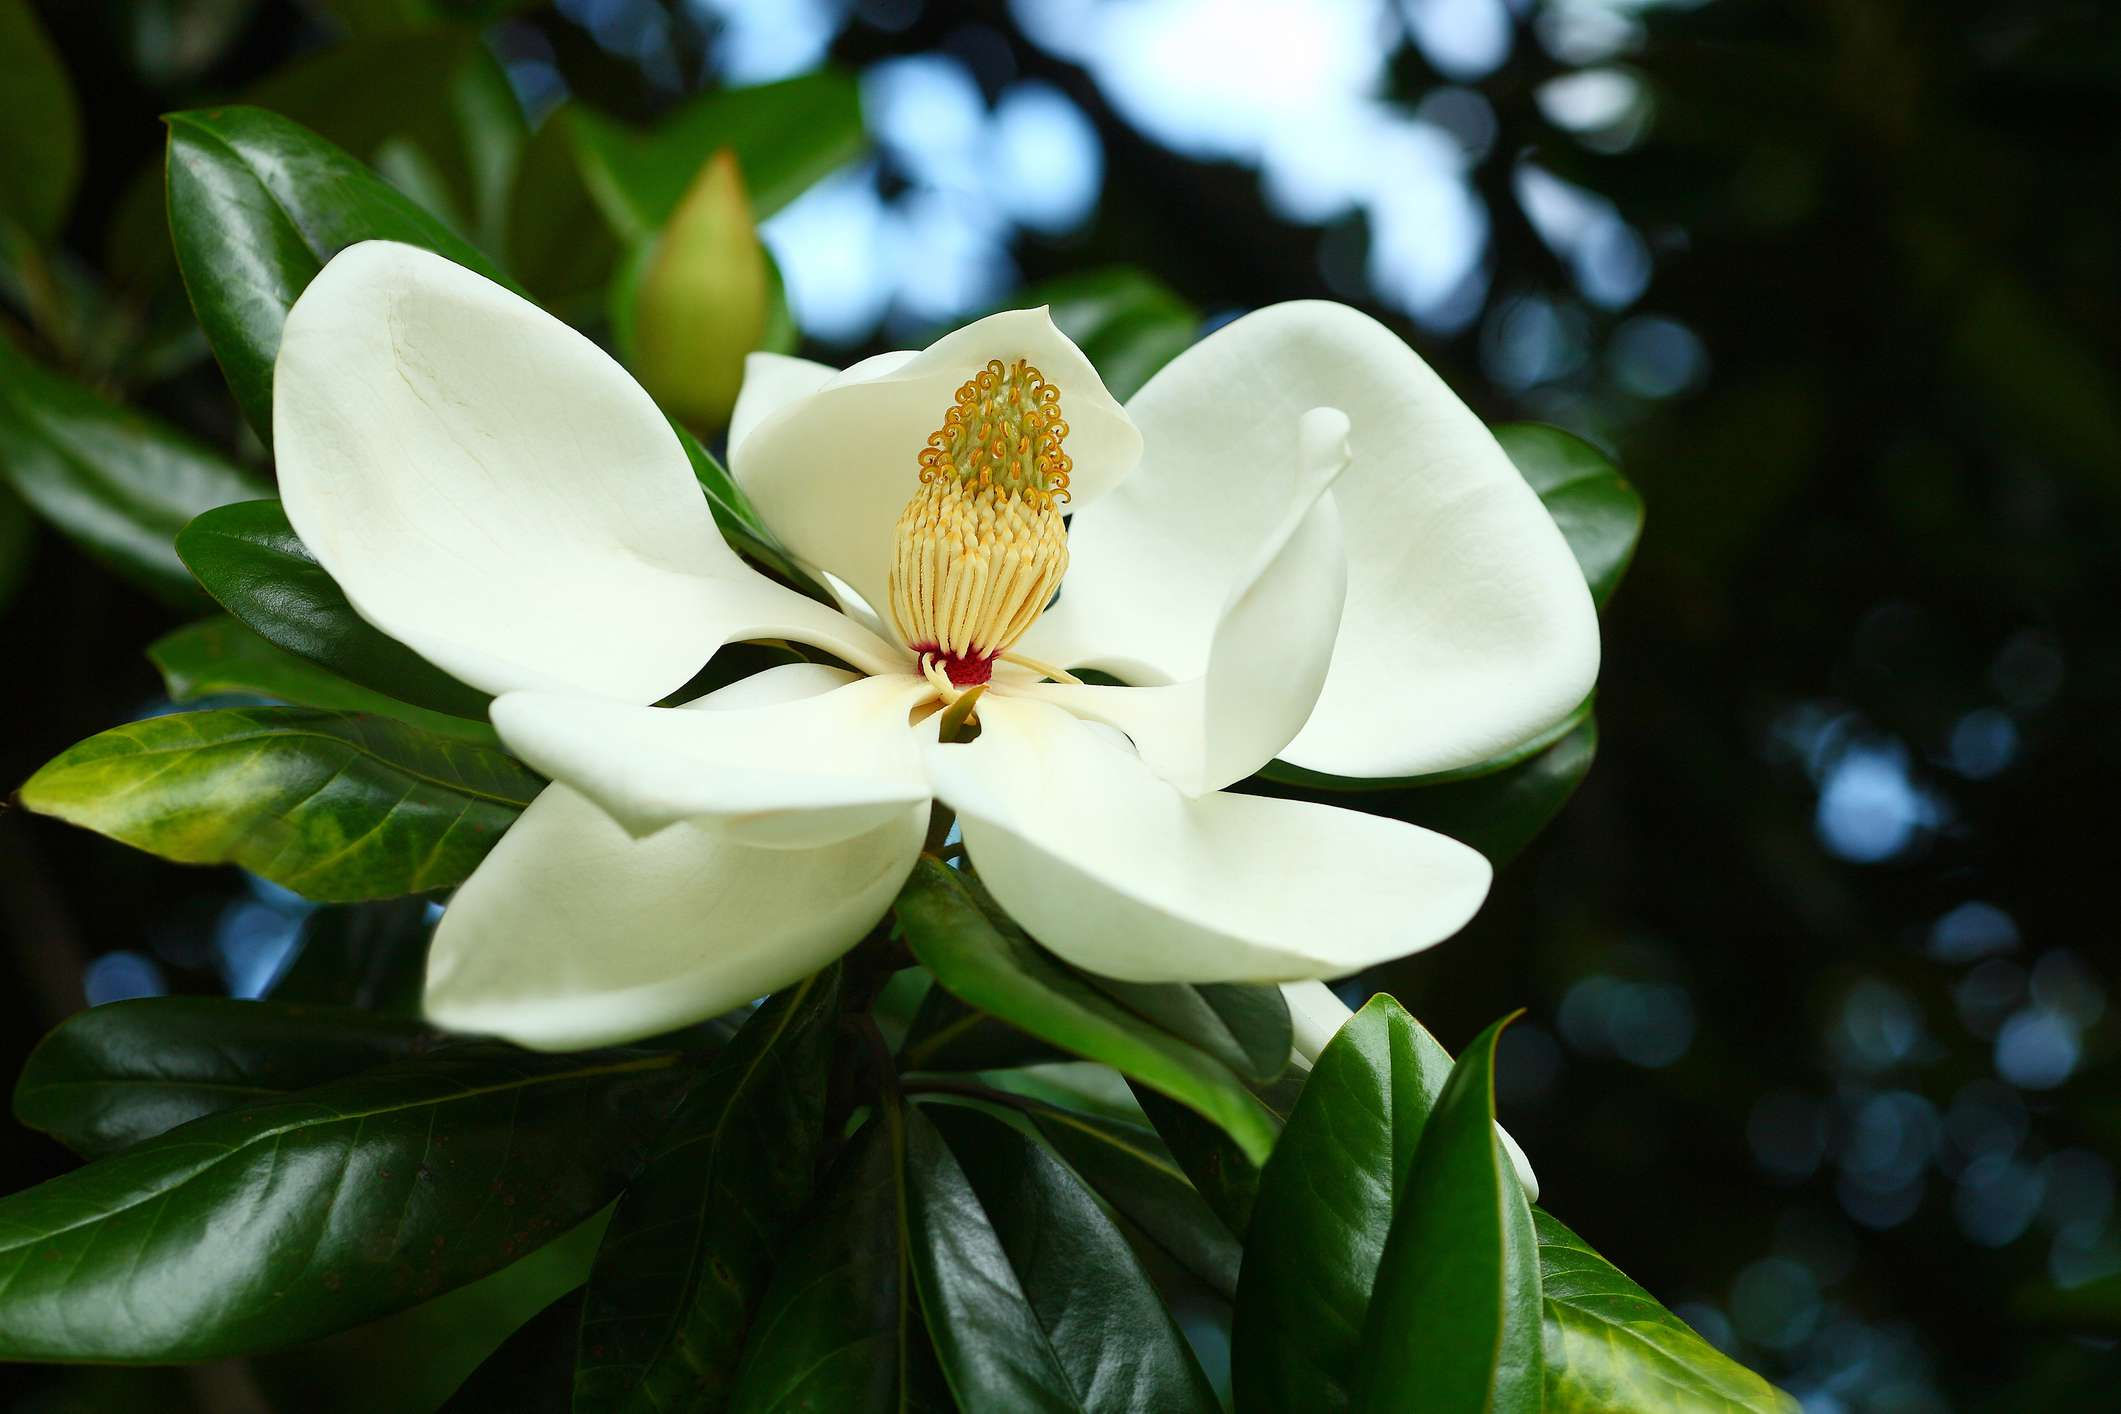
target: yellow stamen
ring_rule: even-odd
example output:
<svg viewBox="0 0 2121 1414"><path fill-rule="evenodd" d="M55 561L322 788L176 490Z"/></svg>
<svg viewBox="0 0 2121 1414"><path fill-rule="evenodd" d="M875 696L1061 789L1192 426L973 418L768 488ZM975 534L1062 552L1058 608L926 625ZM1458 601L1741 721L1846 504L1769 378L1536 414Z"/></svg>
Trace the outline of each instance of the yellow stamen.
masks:
<svg viewBox="0 0 2121 1414"><path fill-rule="evenodd" d="M1011 366L994 359L960 387L939 428L918 455L920 487L900 516L888 589L893 621L932 681L951 684L947 702L966 684L985 681L990 663L1024 635L1050 602L1068 563L1063 512L1072 462L1063 448L1068 429L1060 409L1060 390L1020 358Z"/></svg>

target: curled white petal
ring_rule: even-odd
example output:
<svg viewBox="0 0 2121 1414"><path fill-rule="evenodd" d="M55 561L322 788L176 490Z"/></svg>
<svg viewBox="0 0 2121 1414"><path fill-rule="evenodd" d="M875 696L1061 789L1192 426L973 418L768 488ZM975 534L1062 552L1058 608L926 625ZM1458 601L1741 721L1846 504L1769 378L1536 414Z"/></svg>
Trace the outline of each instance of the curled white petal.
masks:
<svg viewBox="0 0 2121 1414"><path fill-rule="evenodd" d="M817 850L766 849L739 844L684 822L644 839L634 837L589 800L556 783L542 792L453 898L438 926L428 962L424 1009L430 1021L453 1030L497 1035L538 1050L565 1050L633 1041L716 1015L806 977L854 945L883 916L918 854L928 812L917 806L874 830Z"/></svg>
<svg viewBox="0 0 2121 1414"><path fill-rule="evenodd" d="M1457 931L1478 910L1492 870L1477 851L1402 822L1316 804L1221 793L1190 798L1157 775L1101 727L1045 703L1000 696L980 703L981 735L971 743L928 747L929 772L937 793L956 809L971 860L999 902L1041 943L1085 969L1130 981L1281 981L1345 975L1369 964L1425 948Z"/></svg>
<svg viewBox="0 0 2121 1414"><path fill-rule="evenodd" d="M1127 406L1146 442L1142 469L1073 520L1070 569L1058 606L1025 638L1023 652L1065 667L1098 667L1139 685L1182 681L1204 670L1225 589L1282 510L1274 469L1294 463L1299 414L1317 405L1347 413L1353 460L1333 490L1345 523L1349 583L1331 668L1309 721L1281 755L1297 766L1344 776L1409 776L1476 764L1535 736L1573 711L1594 683L1600 650L1596 617L1582 575L1556 525L1485 427L1399 337L1359 312L1333 303L1301 302L1268 307L1218 330L1161 370Z"/></svg>

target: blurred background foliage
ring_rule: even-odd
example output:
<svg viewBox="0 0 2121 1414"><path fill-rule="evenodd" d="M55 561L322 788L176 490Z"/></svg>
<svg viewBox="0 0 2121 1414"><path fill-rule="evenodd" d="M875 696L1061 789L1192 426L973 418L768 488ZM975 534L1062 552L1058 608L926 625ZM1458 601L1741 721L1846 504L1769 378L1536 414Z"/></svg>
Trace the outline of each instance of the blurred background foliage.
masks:
<svg viewBox="0 0 2121 1414"><path fill-rule="evenodd" d="M982 0L565 0L552 6L452 0L96 0L31 5L0 4L0 119L38 135L0 154L0 193L72 191L72 199L0 202L0 373L19 406L51 403L30 358L175 423L262 475L266 461L193 326L162 216L163 111L238 99L281 110L351 150L581 326L667 365L669 333L632 321L664 224L713 250L748 213L760 217L773 298L732 314L754 341L839 362L909 342L1049 281L1065 323L1135 322L1098 355L1121 388L1203 330L1258 304L1311 295L1354 302L1397 326L1487 418L1553 421L1612 449L1649 504L1650 532L1607 621L1597 766L1557 825L1508 869L1468 935L1344 989L1389 988L1453 1047L1505 1009L1531 1009L1503 1043L1502 1112L1575 1227L1710 1336L1826 1414L2088 1407L2111 1393L2121 1315L2115 936L2090 887L2111 867L2121 676L2109 615L2121 596L2121 232L2121 24L2104 0ZM0 814L0 1060L10 1075L42 1031L85 1003L162 991L255 994L282 968L310 906L232 871L184 871L12 809ZM167 706L144 647L201 609L172 560L117 578L0 488L0 647L12 689L0 773L10 784L95 727ZM423 1408L571 1277L563 1249L395 1320L242 1368L0 1373L15 1410ZM789 119L763 149L697 94L812 75L785 91ZM67 1166L56 1144L17 1129L0 1159L9 1192ZM34 90L40 32L71 76L78 107ZM726 145L745 179L688 174Z"/></svg>

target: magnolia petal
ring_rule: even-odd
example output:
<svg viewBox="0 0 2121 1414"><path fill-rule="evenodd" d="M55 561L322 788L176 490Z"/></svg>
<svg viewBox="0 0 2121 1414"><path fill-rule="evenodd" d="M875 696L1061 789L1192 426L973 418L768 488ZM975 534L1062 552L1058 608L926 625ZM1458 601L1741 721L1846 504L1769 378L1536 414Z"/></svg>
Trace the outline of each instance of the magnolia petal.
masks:
<svg viewBox="0 0 2121 1414"><path fill-rule="evenodd" d="M1189 798L1112 740L1108 729L1045 703L1004 696L980 702L981 735L968 744L929 747L929 771L937 793L956 809L971 860L998 901L1039 941L1079 967L1129 981L1280 981L1337 976L1438 943L1470 919L1485 896L1492 870L1476 850L1398 821L1318 804L1220 793Z"/></svg>
<svg viewBox="0 0 2121 1414"><path fill-rule="evenodd" d="M743 379L728 427L727 447L733 449L740 445L759 423L788 404L818 391L839 372L828 365L787 355L755 351L746 356Z"/></svg>
<svg viewBox="0 0 2121 1414"><path fill-rule="evenodd" d="M533 767L595 801L632 833L646 836L684 819L750 846L810 849L867 833L930 799L917 737L907 723L912 707L935 694L925 679L908 675L860 678L808 663L773 668L679 709L636 706L578 694L510 693L495 699L490 714L505 743Z"/></svg>
<svg viewBox="0 0 2121 1414"><path fill-rule="evenodd" d="M288 313L275 372L275 454L288 519L363 617L455 676L488 691L575 690L649 702L683 685L724 641L779 635L816 643L866 668L902 667L903 656L833 611L749 570L721 538L677 439L649 396L592 342L513 293L430 252L392 242L364 242L341 253L320 272Z"/></svg>
<svg viewBox="0 0 2121 1414"><path fill-rule="evenodd" d="M1594 683L1599 659L1598 624L1583 577L1556 525L1485 427L1401 339L1365 315L1335 303L1299 302L1262 309L1214 333L1161 370L1127 406L1147 446L1143 470L1073 519L1070 569L1058 604L1025 639L1022 652L1067 667L1097 667L1142 685L1180 681L1201 673L1209 655L1221 594L1284 506L1275 469L1294 464L1299 413L1316 406L1340 407L1350 418L1353 460L1333 491L1346 525L1349 585L1330 671L1309 722L1281 754L1299 767L1354 777L1409 776L1476 764L1531 738L1574 711Z"/></svg>
<svg viewBox="0 0 2121 1414"><path fill-rule="evenodd" d="M1318 1056L1353 1012L1324 981L1312 980L1281 985L1291 1015L1293 1036L1292 1053L1307 1066L1314 1065ZM1539 1201L1538 1179L1519 1143L1498 1123L1496 1132L1530 1201Z"/></svg>
<svg viewBox="0 0 2121 1414"><path fill-rule="evenodd" d="M952 332L920 352L880 355L846 370L813 394L785 403L731 440L730 465L742 489L785 545L801 559L844 580L871 605L889 604L887 588L897 517L918 488L917 455L941 423L958 387L991 359L1026 358L1061 389L1061 406L1070 430L1065 447L1075 463L1070 487L1074 506L1088 504L1128 472L1140 457L1141 440L1088 361L1041 309L1000 312Z"/></svg>
<svg viewBox="0 0 2121 1414"><path fill-rule="evenodd" d="M1128 734L1150 768L1191 796L1219 790L1254 774L1287 746L1307 722L1329 670L1347 583L1342 524L1330 487L1348 463L1348 419L1335 409L1321 408L1303 414L1298 482L1282 516L1224 601L1211 641L1205 673L1182 683L1151 687L1057 684L1011 689L1112 725Z"/></svg>
<svg viewBox="0 0 2121 1414"><path fill-rule="evenodd" d="M630 1042L719 1014L809 975L858 942L885 913L916 859L928 820L925 807L914 807L867 833L812 851L763 848L734 843L688 821L643 839L632 836L593 802L557 783L542 792L455 895L439 923L429 956L424 1009L430 1021L452 1030L498 1035L536 1050L565 1050Z"/></svg>

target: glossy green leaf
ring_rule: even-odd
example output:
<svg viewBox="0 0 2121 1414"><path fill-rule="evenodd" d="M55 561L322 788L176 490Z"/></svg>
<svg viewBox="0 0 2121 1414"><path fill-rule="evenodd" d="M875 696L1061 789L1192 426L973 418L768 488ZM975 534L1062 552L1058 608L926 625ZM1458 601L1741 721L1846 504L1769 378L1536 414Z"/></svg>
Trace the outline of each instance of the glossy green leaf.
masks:
<svg viewBox="0 0 2121 1414"><path fill-rule="evenodd" d="M1544 1296L1545 1409L1551 1414L1631 1414L1648 1408L1682 1414L1796 1414L1797 1402L1715 1348L1548 1213L1533 1209Z"/></svg>
<svg viewBox="0 0 2121 1414"><path fill-rule="evenodd" d="M1088 1185L1148 1239L1226 1300L1234 1299L1242 1254L1242 1245L1187 1178L1153 1130L1147 1127L1037 1104L1027 1111L1042 1136Z"/></svg>
<svg viewBox="0 0 2121 1414"><path fill-rule="evenodd" d="M585 183L574 127L578 103L568 102L551 112L523 148L508 199L506 248L510 266L537 299L560 314L577 318L600 310L605 289L621 257L622 248Z"/></svg>
<svg viewBox="0 0 2121 1414"><path fill-rule="evenodd" d="M82 169L82 140L79 107L65 68L26 0L0 0L0 211L10 214L38 237L48 240L56 235L69 210Z"/></svg>
<svg viewBox="0 0 2121 1414"><path fill-rule="evenodd" d="M307 897L329 902L392 897L450 887L464 880L544 783L504 752L427 734L389 719L306 709L265 707L224 709L156 717L111 729L63 752L21 787L22 804L180 863L237 863Z"/></svg>
<svg viewBox="0 0 2121 1414"><path fill-rule="evenodd" d="M473 1372L440 1409L437 1414L569 1414L572 1404L570 1378L577 1354L583 1295L579 1289L557 1299L516 1331Z"/></svg>
<svg viewBox="0 0 2121 1414"><path fill-rule="evenodd" d="M258 500L224 506L191 522L177 537L176 548L193 575L221 605L269 643L326 668L349 681L415 707L483 722L491 698L440 670L360 618L337 585L296 536L278 500Z"/></svg>
<svg viewBox="0 0 2121 1414"><path fill-rule="evenodd" d="M432 926L427 899L415 897L325 907L313 911L301 926L293 955L270 985L269 995L276 1002L353 1007L390 1016L417 1017Z"/></svg>
<svg viewBox="0 0 2121 1414"><path fill-rule="evenodd" d="M1240 1238L1247 1231L1259 1188L1261 1167L1220 1129L1193 1112L1135 1083L1132 1088L1136 1101L1208 1207ZM1293 1067L1270 1085L1253 1090L1279 1132L1301 1093L1309 1071Z"/></svg>
<svg viewBox="0 0 2121 1414"><path fill-rule="evenodd" d="M953 1396L961 1408L1081 1414L1083 1407L978 1197L946 1142L921 1108L911 1107L904 1111L909 1265L929 1336Z"/></svg>
<svg viewBox="0 0 2121 1414"><path fill-rule="evenodd" d="M499 738L487 722L420 708L356 684L311 661L277 648L233 617L219 616L177 629L151 645L147 653L161 673L171 699L182 704L226 695L253 695L295 705L387 716L431 732L489 746L499 746Z"/></svg>
<svg viewBox="0 0 2121 1414"><path fill-rule="evenodd" d="M1222 1126L1253 1159L1262 1161L1273 1145L1276 1126L1231 1070L1199 1049L1144 1021L1031 941L1021 930L985 910L975 892L978 885L932 856L923 856L894 906L908 946L942 985L966 1003L1085 1059L1101 1062L1192 1108Z"/></svg>
<svg viewBox="0 0 2121 1414"><path fill-rule="evenodd" d="M1540 1259L1528 1203L1495 1127L1494 1052L1505 1021L1487 1027L1462 1053L1433 1103L1406 1181L1400 1191L1366 1314L1355 1376L1355 1407L1376 1414L1452 1409L1509 1414L1540 1414L1543 1394Z"/></svg>
<svg viewBox="0 0 2121 1414"><path fill-rule="evenodd" d="M1208 1053L1251 1082L1271 1082L1287 1068L1291 1057L1292 1025L1286 1000L1278 987L1267 985L1223 984L1153 984L1133 983L1087 975L1098 988L1151 1023Z"/></svg>
<svg viewBox="0 0 2121 1414"><path fill-rule="evenodd" d="M722 1407L728 1396L747 1324L762 1295L783 1235L809 1200L824 1117L827 1077L841 991L838 964L770 998L721 1053L668 1126L618 1207L590 1279L574 1383L576 1414Z"/></svg>
<svg viewBox="0 0 2121 1414"><path fill-rule="evenodd" d="M1537 493L1569 542L1600 609L1609 602L1632 558L1645 519L1642 498L1600 450L1577 436L1544 424L1519 423L1496 426L1493 432L1516 467Z"/></svg>
<svg viewBox="0 0 2121 1414"><path fill-rule="evenodd" d="M414 1022L379 1017L355 1010L205 997L154 997L110 1003L79 1012L48 1034L26 1060L12 1098L16 1119L89 1156L114 1152L207 1114L278 1098L421 1052L435 1043L436 1034Z"/></svg>
<svg viewBox="0 0 2121 1414"><path fill-rule="evenodd" d="M663 119L652 132L640 133L579 104L568 113L576 153L589 191L614 231L630 244L661 229L712 154L725 148L735 154L757 218L765 219L861 151L864 142L858 87L852 75L824 70L768 84L700 94Z"/></svg>
<svg viewBox="0 0 2121 1414"><path fill-rule="evenodd" d="M1233 1323L1233 1381L1241 1408L1328 1410L1348 1409L1371 1289L1392 1223L1395 1195L1403 1189L1432 1106L1453 1065L1449 1054L1391 998L1380 994L1349 1020L1321 1052L1259 1182Z"/></svg>
<svg viewBox="0 0 2121 1414"><path fill-rule="evenodd" d="M885 1103L851 1142L821 1186L820 1201L795 1225L762 1297L735 1380L731 1408L742 1411L784 1410L847 1414L952 1410L917 1303L908 1266L904 1113L896 1103Z"/></svg>
<svg viewBox="0 0 2121 1414"><path fill-rule="evenodd" d="M433 214L461 218L457 228L475 231L483 238L497 234L510 176L527 134L521 110L500 67L472 27L390 28L352 38L280 69L243 95L246 104L284 116L361 160L388 166L378 158L393 144L407 144L435 171L447 203Z"/></svg>
<svg viewBox="0 0 2121 1414"><path fill-rule="evenodd" d="M1597 750L1598 728L1587 707L1581 719L1555 742L1527 759L1500 772L1480 778L1370 796L1363 801L1364 808L1434 830L1473 846L1498 867L1510 861L1537 837L1567 803L1592 766Z"/></svg>
<svg viewBox="0 0 2121 1414"><path fill-rule="evenodd" d="M269 491L267 484L170 427L110 402L81 386L43 369L0 340L0 474L41 516L112 568L174 603L197 603L198 591L172 545L177 534L195 515Z"/></svg>
<svg viewBox="0 0 2121 1414"><path fill-rule="evenodd" d="M272 372L287 311L326 260L345 247L366 239L389 239L422 246L507 285L507 277L480 251L344 151L286 118L259 108L232 106L169 115L168 191L171 232L181 271L199 321L241 408L261 437L270 442Z"/></svg>
<svg viewBox="0 0 2121 1414"><path fill-rule="evenodd" d="M220 1358L310 1339L429 1299L521 1257L602 1207L631 1172L647 1136L685 1079L672 1056L540 1055L473 1041L285 1098L211 1115L0 1201L0 1359L159 1363Z"/></svg>
<svg viewBox="0 0 2121 1414"><path fill-rule="evenodd" d="M1220 1406L1203 1372L1131 1248L1081 1182L1050 1153L1006 1122L969 1107L937 1104L922 1111L943 1137L977 1205L969 1209L941 1161L915 1169L916 1230L930 1246L915 1253L924 1273L923 1292L940 1298L925 1305L944 1367L959 1401L968 1408L1023 1408L1015 1372L983 1348L1023 1330L1022 1311L1012 1299L1012 1285L1067 1383L1055 1393L1073 1397L1058 1407L1086 1410L1218 1411ZM953 1226L946 1236L938 1233L944 1219Z"/></svg>
<svg viewBox="0 0 2121 1414"><path fill-rule="evenodd" d="M1113 267L1070 275L1032 287L1017 299L1025 307L1047 304L1056 325L1086 353L1114 397L1125 402L1158 370L1194 342L1202 323L1199 311L1148 274L1136 267Z"/></svg>

